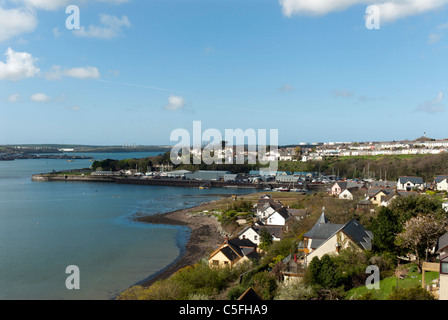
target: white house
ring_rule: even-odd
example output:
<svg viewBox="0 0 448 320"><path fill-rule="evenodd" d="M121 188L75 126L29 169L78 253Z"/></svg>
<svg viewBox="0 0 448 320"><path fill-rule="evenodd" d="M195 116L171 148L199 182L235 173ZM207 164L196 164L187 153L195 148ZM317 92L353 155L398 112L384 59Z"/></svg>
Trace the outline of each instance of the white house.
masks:
<svg viewBox="0 0 448 320"><path fill-rule="evenodd" d="M335 183L334 183L332 187L331 188L331 195L339 196L340 193L347 189L352 190L356 190L362 187L363 185L357 182L353 181L339 181Z"/></svg>
<svg viewBox="0 0 448 320"><path fill-rule="evenodd" d="M353 200L353 194L347 189L346 189L340 193L338 197L340 198L338 199Z"/></svg>
<svg viewBox="0 0 448 320"><path fill-rule="evenodd" d="M283 228L280 226L271 226L257 225L253 225L248 227L247 227L238 234L238 238L241 239L248 239L257 245L260 245L261 241L261 233L262 229L266 229L271 235L273 241L280 241L282 237L283 232Z"/></svg>
<svg viewBox="0 0 448 320"><path fill-rule="evenodd" d="M409 177L405 176L403 177L399 177L397 184L397 189L399 190L406 191L410 191L415 188L420 189L424 189L425 185L423 179L420 177Z"/></svg>
<svg viewBox="0 0 448 320"><path fill-rule="evenodd" d="M434 182L436 186L436 190L441 191L448 191L448 176L446 175L438 175L434 180Z"/></svg>
<svg viewBox="0 0 448 320"><path fill-rule="evenodd" d="M442 207L448 214L448 202L444 202L443 204L442 202Z"/></svg>
<svg viewBox="0 0 448 320"><path fill-rule="evenodd" d="M292 218L291 217L286 207L282 207L271 214L265 219L265 224L268 225L285 226L288 219Z"/></svg>

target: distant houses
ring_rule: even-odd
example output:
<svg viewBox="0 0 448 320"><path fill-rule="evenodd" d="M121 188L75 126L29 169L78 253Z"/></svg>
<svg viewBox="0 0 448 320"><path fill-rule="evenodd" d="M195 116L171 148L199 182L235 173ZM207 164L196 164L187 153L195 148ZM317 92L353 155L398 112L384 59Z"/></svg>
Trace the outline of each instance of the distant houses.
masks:
<svg viewBox="0 0 448 320"><path fill-rule="evenodd" d="M266 194L260 197L254 207L255 211L255 222L245 228L239 232L238 237L241 239L248 239L257 245L261 245L261 235L264 230L268 231L271 236L272 241L278 241L282 239L284 232L288 232L289 224L292 222L303 219L307 214L306 209L292 209L283 205L281 202L273 200L271 196Z"/></svg>

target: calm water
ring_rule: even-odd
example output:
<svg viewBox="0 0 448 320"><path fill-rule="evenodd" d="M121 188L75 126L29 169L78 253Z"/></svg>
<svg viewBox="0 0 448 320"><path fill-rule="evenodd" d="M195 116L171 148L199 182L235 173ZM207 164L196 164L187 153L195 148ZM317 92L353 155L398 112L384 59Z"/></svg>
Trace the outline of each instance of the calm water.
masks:
<svg viewBox="0 0 448 320"><path fill-rule="evenodd" d="M0 161L0 299L110 299L123 290L159 271L174 261L180 254L189 236L189 229L185 227L153 225L133 222L132 217L138 214L150 214L166 212L192 206L215 199L224 194L247 193L255 190L197 189L151 186L120 185L97 183L55 182L31 182L31 174L57 170L88 167L91 163L87 160L76 160L70 163L63 160L43 160L30 160ZM69 265L77 265L80 270L80 290L68 290L64 284L69 275L64 272ZM129 154L90 154L94 159L144 157L154 153L133 153Z"/></svg>

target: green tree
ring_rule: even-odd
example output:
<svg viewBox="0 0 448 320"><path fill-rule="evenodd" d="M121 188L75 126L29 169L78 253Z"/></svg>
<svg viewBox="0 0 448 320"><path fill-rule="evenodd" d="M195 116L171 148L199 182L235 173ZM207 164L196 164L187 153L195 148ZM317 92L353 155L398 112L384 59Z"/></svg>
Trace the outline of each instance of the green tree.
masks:
<svg viewBox="0 0 448 320"><path fill-rule="evenodd" d="M260 247L262 248L266 248L272 244L273 243L272 236L266 228L262 228L260 232Z"/></svg>
<svg viewBox="0 0 448 320"><path fill-rule="evenodd" d="M420 214L433 214L439 218L446 218L446 212L442 209L441 202L434 198L424 195L411 195L406 197L398 197L393 200L390 205L390 209L398 216L399 223L403 224L403 223L413 217L415 217Z"/></svg>
<svg viewBox="0 0 448 320"><path fill-rule="evenodd" d="M310 263L306 271L305 278L305 282L310 285L319 286L328 289L332 288L336 288L342 285L342 279L340 275L337 271L337 266L330 256L328 254L324 254L321 259L314 257Z"/></svg>
<svg viewBox="0 0 448 320"><path fill-rule="evenodd" d="M390 209L387 207L381 207L377 216L372 222L371 226L371 230L373 234L373 238L372 242L375 251L382 252L394 252L396 248L395 244L395 240L396 236L402 229L401 225L400 225L398 216Z"/></svg>

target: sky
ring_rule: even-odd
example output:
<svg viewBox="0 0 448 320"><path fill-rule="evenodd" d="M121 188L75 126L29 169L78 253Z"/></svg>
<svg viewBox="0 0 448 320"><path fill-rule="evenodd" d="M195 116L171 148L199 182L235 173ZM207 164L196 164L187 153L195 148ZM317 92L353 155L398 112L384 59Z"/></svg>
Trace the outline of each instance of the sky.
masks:
<svg viewBox="0 0 448 320"><path fill-rule="evenodd" d="M201 121L202 129L214 128L224 133L225 129L277 130L280 145L316 142L413 140L424 135L437 139L447 138L448 48L448 0L194 0L0 0L0 144L6 144L171 145L170 136L175 129L193 130L193 121ZM371 5L375 6L373 11L366 10Z"/></svg>

